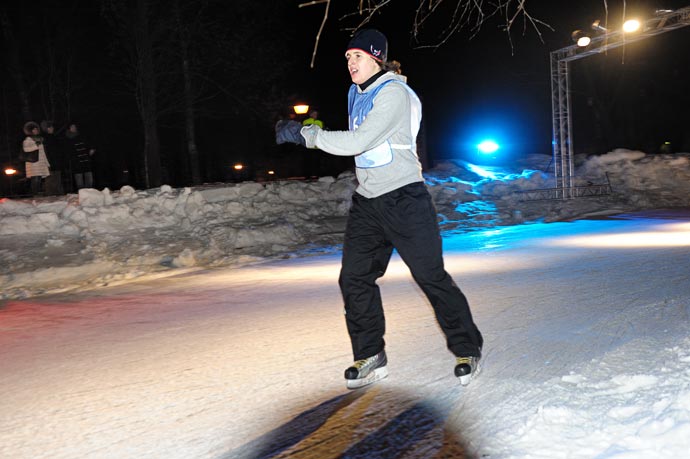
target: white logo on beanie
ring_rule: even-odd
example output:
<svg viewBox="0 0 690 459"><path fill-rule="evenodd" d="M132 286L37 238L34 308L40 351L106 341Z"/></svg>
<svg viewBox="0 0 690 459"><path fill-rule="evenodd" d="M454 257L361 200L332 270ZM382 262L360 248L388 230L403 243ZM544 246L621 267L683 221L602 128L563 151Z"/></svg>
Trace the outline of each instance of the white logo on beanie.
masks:
<svg viewBox="0 0 690 459"><path fill-rule="evenodd" d="M381 50L375 50L372 44L370 47L371 54L376 57L379 57L381 53Z"/></svg>

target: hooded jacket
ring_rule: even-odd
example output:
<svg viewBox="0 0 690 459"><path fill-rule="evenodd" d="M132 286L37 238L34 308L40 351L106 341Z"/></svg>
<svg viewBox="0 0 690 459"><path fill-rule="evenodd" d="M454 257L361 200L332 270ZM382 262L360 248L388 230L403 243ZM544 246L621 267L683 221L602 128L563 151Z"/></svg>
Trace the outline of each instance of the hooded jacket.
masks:
<svg viewBox="0 0 690 459"><path fill-rule="evenodd" d="M368 198L377 197L411 183L423 181L422 170L416 151L416 138L421 121L421 103L416 95L405 82L405 77L387 71L363 91L356 84L351 88L350 131L328 131L317 129L314 137L305 135L309 147L314 146L329 153L340 156L363 156L356 159L356 175L359 183L356 192ZM368 95L374 95L370 100L366 100Z"/></svg>

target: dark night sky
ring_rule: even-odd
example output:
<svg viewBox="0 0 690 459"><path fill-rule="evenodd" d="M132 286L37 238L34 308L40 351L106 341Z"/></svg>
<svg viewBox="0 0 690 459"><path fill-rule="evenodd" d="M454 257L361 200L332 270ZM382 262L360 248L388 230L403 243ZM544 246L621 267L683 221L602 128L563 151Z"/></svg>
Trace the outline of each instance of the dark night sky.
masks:
<svg viewBox="0 0 690 459"><path fill-rule="evenodd" d="M475 37L471 38L468 31L461 31L438 49L416 49L409 36L414 12L401 8L385 10L371 23L389 36L389 57L400 61L410 84L422 96L429 149L434 158L462 157L473 160L475 143L484 135L494 135L501 141L509 157L531 153L551 154L551 98L549 52L571 44L570 35L574 29L585 29L596 19L605 19L604 1L553 2L533 0L527 3L530 15L549 24L554 30L541 26L542 42L533 28L528 25L523 36L521 25L512 32L513 49L498 19L489 20ZM683 128L690 125L687 107L690 82L690 54L685 51L690 41L690 26L601 55L572 63L573 108L575 148L585 153L603 153L614 147L641 148L657 148L664 138L673 138L676 148L690 149L690 139ZM344 127L346 90L349 83L342 54L349 33L338 29L351 25L352 21L336 21L337 15L332 13L326 32L326 41L320 46L316 67L307 78L324 118L335 127ZM631 139L626 133L640 130L639 126L621 130L620 135L600 133L608 127L594 126L586 99L593 95L612 99L609 103L619 102L620 107L615 116L623 123L634 124L632 118L620 115L639 109L636 124L643 124L649 113L663 114L664 121L656 120L656 127L647 128L648 139ZM638 11L646 16L663 2L628 0L627 6L628 17ZM312 29L311 45L320 21L321 8L314 6L303 26ZM608 1L610 27L620 22L622 2ZM686 1L666 2L664 7L677 8L687 6ZM664 94L672 88L655 88L656 83L674 86L673 94ZM435 30L430 27L425 39L433 42ZM612 84L625 88L614 95ZM307 66L311 49L307 49L304 54Z"/></svg>
<svg viewBox="0 0 690 459"><path fill-rule="evenodd" d="M419 48L411 38L415 0L395 0L370 22L389 37L389 58L401 61L404 74L423 101L427 150L431 159L453 158L474 159L476 143L484 136L496 136L508 158L533 153L551 154L551 100L549 52L571 44L570 35L573 29L584 29L596 19L605 19L604 0L558 2L551 0L527 0L529 14L553 27L541 26L541 39L531 25L516 24L512 33L512 48L499 17L488 20L476 36L463 29L438 48ZM217 50L228 63L224 72L213 75L227 86L206 102L204 117L198 123L199 145L208 181L228 179L217 165L237 160L254 161L258 166L274 160L299 168L301 160L291 161L290 153L271 145L273 116L268 108L256 109L257 104L284 106L283 114L300 98L315 106L330 129L347 128L346 95L350 83L343 54L352 28L360 23L357 17L342 18L358 6L359 1L334 0L313 70L309 66L316 34L323 16L324 4L297 9L302 0L266 0L262 2L243 2L255 17L236 18L237 3L220 4L219 24L234 32L248 21L252 23L242 34L256 34ZM616 51L575 62L572 66L574 141L576 152L603 153L615 147L646 149L652 154L664 140L671 140L675 150L690 151L689 128L690 26ZM133 98L118 92L113 36L100 14L99 2L74 0L68 3L75 8L69 20L59 24L63 30L75 30L75 68L84 79L74 95L72 109L100 144L106 168L124 168L127 161L140 165L141 137ZM185 184L183 131L178 117L162 117L161 130L163 157L173 185ZM14 98L12 79L4 67L2 74L4 114L0 160L21 142L21 122ZM20 35L40 25L40 12L49 14L67 3L47 0L6 7ZM647 15L656 7L681 8L690 3L686 0L627 0L629 16L638 10ZM422 43L434 44L446 13L422 30ZM622 0L609 0L609 26L620 22ZM34 52L25 40L21 43L23 57L30 60ZM43 97L38 85L30 86L35 102ZM270 94L262 83L263 79L272 79ZM43 108L34 102L37 113Z"/></svg>

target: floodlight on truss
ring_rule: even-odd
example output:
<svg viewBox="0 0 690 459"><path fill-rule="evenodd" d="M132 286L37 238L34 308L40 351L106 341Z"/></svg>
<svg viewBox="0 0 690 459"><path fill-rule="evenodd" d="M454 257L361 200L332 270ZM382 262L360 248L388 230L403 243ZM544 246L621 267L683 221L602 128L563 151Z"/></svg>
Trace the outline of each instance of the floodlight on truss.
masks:
<svg viewBox="0 0 690 459"><path fill-rule="evenodd" d="M601 21L598 19L591 24L592 29L600 32L607 33L608 31L608 29L602 26L601 25Z"/></svg>
<svg viewBox="0 0 690 459"><path fill-rule="evenodd" d="M618 47L690 25L690 5L677 10L668 12L657 12L656 16L640 23L636 32L610 31L600 25L600 21L593 22L592 27L605 33L591 38L589 46L579 46L575 44L550 52L551 72L552 104L552 132L553 162L555 170L556 187L558 198L569 199L577 196L573 180L574 176L572 130L572 121L570 112L569 63L589 56L599 54Z"/></svg>
<svg viewBox="0 0 690 459"><path fill-rule="evenodd" d="M586 34L581 30L576 30L572 32L571 37L576 44L580 47L584 47L588 46L591 42L591 37L587 34Z"/></svg>

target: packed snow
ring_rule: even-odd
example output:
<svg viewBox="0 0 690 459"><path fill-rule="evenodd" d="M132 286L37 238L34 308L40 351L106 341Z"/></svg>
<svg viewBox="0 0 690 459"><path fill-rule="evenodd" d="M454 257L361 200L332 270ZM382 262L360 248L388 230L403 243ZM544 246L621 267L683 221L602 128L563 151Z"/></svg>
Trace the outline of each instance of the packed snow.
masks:
<svg viewBox="0 0 690 459"><path fill-rule="evenodd" d="M581 184L610 182L613 194L563 201L525 201L524 191L553 187L548 157L533 157L519 169L477 169L467 164L444 164L424 174L436 203L444 236L446 267L467 295L486 342L482 373L465 389L452 378L453 358L447 351L431 309L397 256L380 282L386 310L390 377L365 390L346 392L341 373L351 360L337 284L340 242L355 180L351 173L309 181L221 184L192 188L86 190L66 197L0 201L1 298L0 309L0 458L246 458L301 457L684 458L690 452L690 154L655 155L619 150L600 156L578 158L576 176Z"/></svg>

